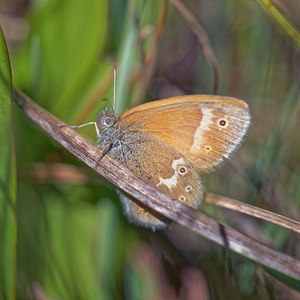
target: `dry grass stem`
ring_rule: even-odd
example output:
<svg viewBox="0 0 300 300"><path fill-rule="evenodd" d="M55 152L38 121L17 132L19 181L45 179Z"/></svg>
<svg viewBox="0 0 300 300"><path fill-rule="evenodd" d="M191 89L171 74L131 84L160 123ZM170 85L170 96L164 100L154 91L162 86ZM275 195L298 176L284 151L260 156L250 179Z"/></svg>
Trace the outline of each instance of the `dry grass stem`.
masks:
<svg viewBox="0 0 300 300"><path fill-rule="evenodd" d="M134 197L139 205L150 208L159 214L183 226L188 229L209 239L221 245L224 245L224 237L220 232L220 224L214 220L170 197L151 185L141 180L127 169L120 163L114 160L110 156L105 155L98 164L98 160L102 153L100 149L73 129L66 127L61 127L64 123L37 105L20 91L15 90L15 101L28 117L31 119L54 139L78 158L120 189ZM300 261L290 256L273 249L232 229L224 227L224 231L228 245L231 250L296 279L300 280Z"/></svg>
<svg viewBox="0 0 300 300"><path fill-rule="evenodd" d="M257 207L252 206L248 204L226 197L220 195L212 194L206 194L205 201L212 204L230 209L239 212L270 222L274 224L279 225L295 232L300 233L300 223L296 221L280 215Z"/></svg>

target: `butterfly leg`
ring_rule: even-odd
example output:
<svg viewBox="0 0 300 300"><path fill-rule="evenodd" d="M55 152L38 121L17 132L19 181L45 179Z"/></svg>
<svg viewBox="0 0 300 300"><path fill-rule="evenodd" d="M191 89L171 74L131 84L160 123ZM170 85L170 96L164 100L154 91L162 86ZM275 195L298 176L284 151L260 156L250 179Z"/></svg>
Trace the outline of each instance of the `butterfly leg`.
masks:
<svg viewBox="0 0 300 300"><path fill-rule="evenodd" d="M121 142L119 139L117 142L113 143L112 142L108 143L104 149L103 150L101 155L97 161L96 167L97 167L100 161L105 155L105 154L109 152L109 151L113 146L115 144L118 142L119 142L119 145L122 159L123 163L125 160L125 158L123 150L121 143Z"/></svg>
<svg viewBox="0 0 300 300"><path fill-rule="evenodd" d="M117 141L119 142L119 146L122 159L123 164L125 161L125 157L122 145L122 141L121 140Z"/></svg>
<svg viewBox="0 0 300 300"><path fill-rule="evenodd" d="M97 138L100 139L101 137L100 131L96 122L87 122L89 123L85 123L80 125L61 125L60 128L64 127L75 128L81 128L85 126L92 125L96 126L95 127Z"/></svg>
<svg viewBox="0 0 300 300"><path fill-rule="evenodd" d="M95 168L97 168L99 164L99 163L103 157L104 157L107 152L109 152L109 151L113 145L113 143L108 143L110 144L106 144L108 145L103 149L101 154L97 161Z"/></svg>

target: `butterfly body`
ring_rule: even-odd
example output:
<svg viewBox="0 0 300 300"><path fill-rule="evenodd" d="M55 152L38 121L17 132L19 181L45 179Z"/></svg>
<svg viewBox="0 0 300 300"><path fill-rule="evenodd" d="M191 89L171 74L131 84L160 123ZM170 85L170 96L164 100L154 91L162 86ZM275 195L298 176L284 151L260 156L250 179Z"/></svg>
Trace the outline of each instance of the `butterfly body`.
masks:
<svg viewBox="0 0 300 300"><path fill-rule="evenodd" d="M227 97L203 95L195 95L193 96L184 96L151 102L132 108L124 112L118 117L103 110L98 114L97 123L102 130L98 138L98 145L102 150L109 149L107 154L125 165L130 170L143 180L150 183L171 196L174 201L178 200L192 207L197 208L201 202L203 195L203 190L200 179L199 173L209 170L219 164L236 150L247 130L250 123L250 116L247 104L243 101ZM132 201L125 195L121 193L120 197L126 214L131 222L156 230L164 227L165 223Z"/></svg>

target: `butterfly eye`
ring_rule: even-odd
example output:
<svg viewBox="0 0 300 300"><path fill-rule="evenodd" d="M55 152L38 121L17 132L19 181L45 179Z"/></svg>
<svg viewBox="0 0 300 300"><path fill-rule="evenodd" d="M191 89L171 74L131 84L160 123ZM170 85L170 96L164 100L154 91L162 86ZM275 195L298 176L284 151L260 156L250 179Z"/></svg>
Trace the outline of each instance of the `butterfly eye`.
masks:
<svg viewBox="0 0 300 300"><path fill-rule="evenodd" d="M179 166L178 171L180 175L183 175L187 174L188 171L186 167L184 166Z"/></svg>
<svg viewBox="0 0 300 300"><path fill-rule="evenodd" d="M113 118L109 117L106 117L104 122L106 126L110 127L111 126L112 126L114 121Z"/></svg>
<svg viewBox="0 0 300 300"><path fill-rule="evenodd" d="M226 128L229 124L229 122L225 119L219 119L218 122L218 126L224 128Z"/></svg>

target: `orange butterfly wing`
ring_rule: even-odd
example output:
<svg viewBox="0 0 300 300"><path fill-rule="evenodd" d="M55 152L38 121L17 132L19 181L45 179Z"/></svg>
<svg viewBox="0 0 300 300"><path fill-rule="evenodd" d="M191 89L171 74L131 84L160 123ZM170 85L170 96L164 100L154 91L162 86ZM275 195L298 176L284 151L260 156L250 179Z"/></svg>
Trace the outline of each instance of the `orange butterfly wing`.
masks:
<svg viewBox="0 0 300 300"><path fill-rule="evenodd" d="M208 95L193 95L191 96L181 96L147 103L130 109L122 113L119 118L119 127L126 132L143 132L148 133L166 143L180 152L198 169L207 170L217 165L230 156L238 147L247 131L251 119L247 104L240 100L234 98Z"/></svg>

